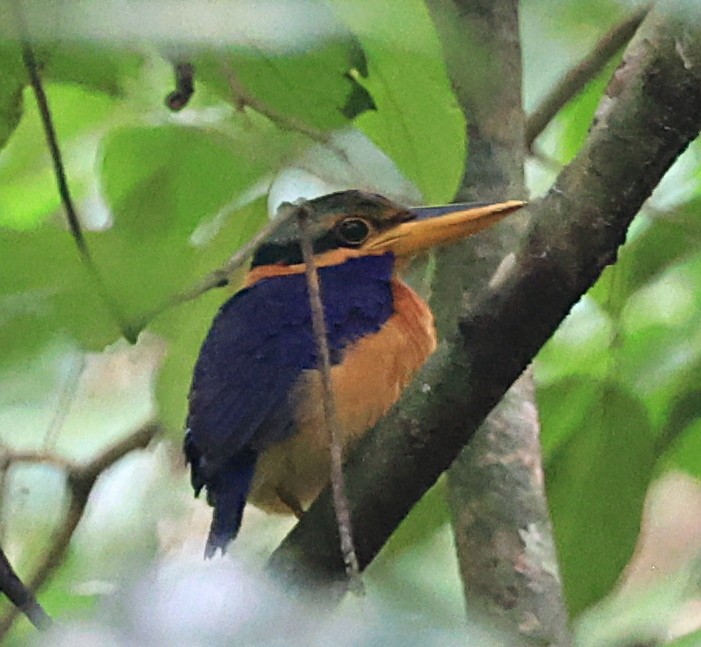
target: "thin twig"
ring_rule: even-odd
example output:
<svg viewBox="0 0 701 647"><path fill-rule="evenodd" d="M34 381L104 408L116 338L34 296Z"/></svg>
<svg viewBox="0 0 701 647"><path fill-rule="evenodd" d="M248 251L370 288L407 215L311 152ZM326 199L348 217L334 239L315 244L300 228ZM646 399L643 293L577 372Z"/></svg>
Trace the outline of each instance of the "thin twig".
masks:
<svg viewBox="0 0 701 647"><path fill-rule="evenodd" d="M49 103L39 72L39 66L30 42L29 33L20 0L12 0L11 4L18 33L23 62L28 74L30 83L35 96L52 162L59 195L65 211L69 229L79 253L95 284L100 297L106 305L124 337L131 342L135 342L138 331L126 321L116 304L109 294L103 279L95 263L85 238L80 221L69 187L67 176Z"/></svg>
<svg viewBox="0 0 701 647"><path fill-rule="evenodd" d="M66 463L69 498L68 509L61 523L52 536L49 549L42 557L41 561L28 581L29 590L35 592L43 586L61 564L70 544L73 535L83 515L92 490L99 476L124 456L134 450L146 447L161 430L160 424L149 422L134 431L123 439L108 447L85 465ZM0 642L8 634L18 616L18 607L12 607L0 620ZM12 456L27 458L31 457L31 453L21 454L17 453ZM59 460L52 460L52 464L60 464ZM34 456L40 457L41 453Z"/></svg>
<svg viewBox="0 0 701 647"><path fill-rule="evenodd" d="M319 357L319 367L322 383L324 418L330 440L331 487L338 528L341 549L351 590L359 593L363 591L359 565L354 544L349 502L346 494L343 469L342 440L332 388L330 355L328 345L327 332L321 295L319 278L314 258L308 226L309 209L308 203L303 203L295 210L300 233L301 250L305 264L305 272L309 296L313 330Z"/></svg>
<svg viewBox="0 0 701 647"><path fill-rule="evenodd" d="M9 561L4 551L0 547L0 591L5 594L15 607L26 615L26 616L35 627L40 630L46 630L51 626L52 620L36 599L30 588L22 582Z"/></svg>
<svg viewBox="0 0 701 647"><path fill-rule="evenodd" d="M5 508L8 480L8 476L11 465L12 464L3 457L0 457L0 544L4 543L6 526L5 523ZM0 444L0 452L4 449Z"/></svg>
<svg viewBox="0 0 701 647"><path fill-rule="evenodd" d="M527 118L525 130L526 146L529 150L536 138L542 133L558 112L594 78L599 74L615 54L630 40L649 11L650 5L640 8L615 25L600 39L589 53L558 82L550 92Z"/></svg>
<svg viewBox="0 0 701 647"><path fill-rule="evenodd" d="M74 470L74 474L78 474L84 479L94 479L110 467L124 456L134 450L146 448L149 444L162 430L161 424L152 421L141 426L125 437L107 448L86 465Z"/></svg>

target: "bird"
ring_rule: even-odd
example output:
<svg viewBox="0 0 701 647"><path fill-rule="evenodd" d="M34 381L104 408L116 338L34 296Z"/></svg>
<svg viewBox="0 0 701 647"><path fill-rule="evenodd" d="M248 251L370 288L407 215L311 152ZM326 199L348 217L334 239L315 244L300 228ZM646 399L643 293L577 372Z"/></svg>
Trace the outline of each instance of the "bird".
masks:
<svg viewBox="0 0 701 647"><path fill-rule="evenodd" d="M221 306L203 343L193 371L183 448L196 497L204 489L213 513L205 550L206 559L224 551L239 532L246 501L270 512L301 514L329 482L330 456L323 407L323 387L315 341L298 220L289 219L256 248L243 287ZM325 195L306 202L307 226L318 274L330 357L332 389L344 453L394 405L403 390L438 345L432 313L423 299L401 279L400 273L409 260L421 251L477 233L525 205L522 201L453 204L444 206L407 208L380 195L355 189Z"/></svg>

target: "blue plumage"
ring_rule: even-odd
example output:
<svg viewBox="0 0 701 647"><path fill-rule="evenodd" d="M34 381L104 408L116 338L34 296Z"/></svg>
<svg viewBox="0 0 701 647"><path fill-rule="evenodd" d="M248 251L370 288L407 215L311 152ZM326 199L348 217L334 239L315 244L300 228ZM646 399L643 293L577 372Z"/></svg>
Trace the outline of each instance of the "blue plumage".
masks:
<svg viewBox="0 0 701 647"><path fill-rule="evenodd" d="M306 281L302 273L264 279L236 294L222 306L202 347L193 375L185 448L196 493L206 486L209 503L216 508L206 555L223 548L237 533L258 454L271 444L289 437L294 431L293 413L296 403L289 400L295 382L302 370L316 368L318 361L312 329ZM347 346L358 339L378 331L393 313L391 279L395 258L390 254L351 259L339 265L318 268L332 363L339 363Z"/></svg>

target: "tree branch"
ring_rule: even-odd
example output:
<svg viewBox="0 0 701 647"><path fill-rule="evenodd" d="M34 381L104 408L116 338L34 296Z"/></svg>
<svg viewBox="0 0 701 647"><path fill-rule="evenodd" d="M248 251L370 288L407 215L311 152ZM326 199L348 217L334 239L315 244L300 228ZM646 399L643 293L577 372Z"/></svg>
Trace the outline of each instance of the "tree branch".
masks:
<svg viewBox="0 0 701 647"><path fill-rule="evenodd" d="M462 313L458 331L442 345L393 410L360 445L347 462L346 473L360 566L365 567L372 561L401 520L455 458L508 388L520 375L581 295L590 287L605 267L613 262L634 216L666 171L701 130L701 28L690 6L688 16L670 13L673 7L684 12L682 0L653 11L626 53L616 95L612 98L609 111L598 120L581 152L561 174L545 199L531 207L532 222L510 267L499 285L479 297ZM344 567L337 550L338 540L330 497L325 491L271 557L269 567L278 577L295 587L331 600L330 590L343 591Z"/></svg>
<svg viewBox="0 0 701 647"><path fill-rule="evenodd" d="M526 148L530 150L535 140L544 130L561 109L572 99L593 79L603 70L606 65L633 36L650 9L649 5L638 9L615 25L599 40L588 54L571 69L564 76L550 91L527 118L525 136Z"/></svg>
<svg viewBox="0 0 701 647"><path fill-rule="evenodd" d="M65 466L67 474L69 501L67 510L61 523L53 533L48 550L43 554L40 562L29 579L27 588L29 592L36 592L47 582L63 561L73 535L83 515L92 490L99 476L124 456L134 450L146 447L161 431L161 427L157 423L149 422L104 450L88 463L83 465L56 459L46 461L47 455L41 454L19 453L15 455L8 453L8 460L50 462L55 465ZM21 609L18 605L0 618L0 641L2 641L12 627Z"/></svg>

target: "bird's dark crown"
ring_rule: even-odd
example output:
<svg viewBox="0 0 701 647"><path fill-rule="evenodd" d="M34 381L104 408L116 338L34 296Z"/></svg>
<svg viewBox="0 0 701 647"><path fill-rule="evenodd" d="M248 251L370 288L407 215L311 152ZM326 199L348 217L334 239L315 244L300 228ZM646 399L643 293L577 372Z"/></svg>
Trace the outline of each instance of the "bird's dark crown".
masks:
<svg viewBox="0 0 701 647"><path fill-rule="evenodd" d="M313 252L317 254L340 248L357 248L362 246L371 236L415 217L412 212L382 196L357 190L349 190L330 194L308 201L308 227L312 241ZM303 258L300 241L300 233L297 219L293 217L262 243L253 256L251 268L266 265L293 265L303 263ZM288 203L280 208L291 208Z"/></svg>

